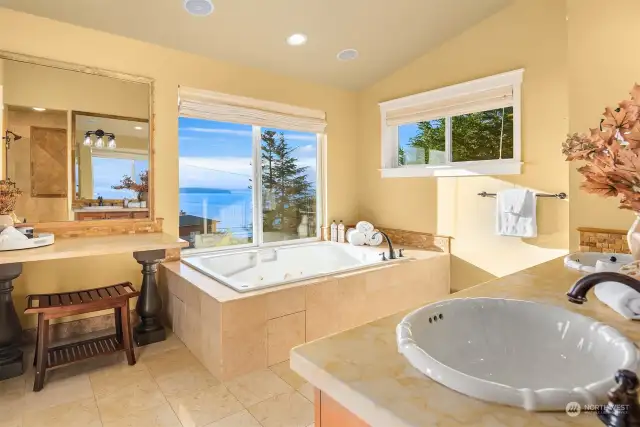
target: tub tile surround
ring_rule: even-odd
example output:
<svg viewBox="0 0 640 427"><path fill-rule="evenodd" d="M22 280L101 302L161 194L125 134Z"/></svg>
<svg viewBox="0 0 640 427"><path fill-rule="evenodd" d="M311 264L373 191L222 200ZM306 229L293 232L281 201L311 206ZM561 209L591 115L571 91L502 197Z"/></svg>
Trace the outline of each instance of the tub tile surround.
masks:
<svg viewBox="0 0 640 427"><path fill-rule="evenodd" d="M397 350L395 327L408 312L404 311L372 322L295 348L291 353L290 366L307 381L320 389L352 414L373 426L416 427L431 425L446 427L469 425L536 427L541 426L593 426L602 425L593 414L581 414L577 417L569 417L563 412L528 412L521 409L480 401L448 389L418 372ZM640 340L640 331L635 323L625 319L597 300L591 292L589 302L579 306L568 302L565 294L571 285L582 276L579 272L567 269L562 265L564 259L560 258L456 293L442 299L473 297L513 298L555 305L594 318L614 327L638 344Z"/></svg>
<svg viewBox="0 0 640 427"><path fill-rule="evenodd" d="M626 236L628 231L620 230L589 228L578 228L580 239L579 250L582 252L598 252L621 253L630 254Z"/></svg>
<svg viewBox="0 0 640 427"><path fill-rule="evenodd" d="M378 227L376 228L386 233L396 247L408 247L438 252L450 253L451 242L451 237L447 236L435 235L431 233L389 228L385 227ZM323 226L321 229L322 240L330 241L330 226ZM355 225L346 225L347 229L355 227Z"/></svg>
<svg viewBox="0 0 640 427"><path fill-rule="evenodd" d="M266 369L241 377L231 382L222 382L209 373L196 359L176 336L168 332L168 340L135 349L139 363L128 367L125 356L118 354L90 360L49 372L45 389L38 393L32 391L33 368L27 362L28 370L24 375L0 382L0 427L267 427L313 427L313 404L299 389L308 384L283 364L272 370ZM33 351L29 349L24 361L29 361Z"/></svg>
<svg viewBox="0 0 640 427"><path fill-rule="evenodd" d="M290 349L300 344L362 324L449 294L449 255L429 251L408 249L407 256L416 258L366 268L362 270L243 293L238 293L179 262L162 263L159 274L159 286L165 306L165 321L205 367L218 379L227 380L286 362Z"/></svg>

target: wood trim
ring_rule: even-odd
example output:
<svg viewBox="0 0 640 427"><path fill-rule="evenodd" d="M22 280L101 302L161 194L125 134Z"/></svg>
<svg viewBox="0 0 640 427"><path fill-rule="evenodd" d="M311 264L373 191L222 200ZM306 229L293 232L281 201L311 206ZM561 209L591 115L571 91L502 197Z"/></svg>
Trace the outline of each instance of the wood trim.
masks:
<svg viewBox="0 0 640 427"><path fill-rule="evenodd" d="M157 233L162 232L163 218L158 218L154 219L147 218L143 219L123 219L101 220L67 221L43 223L25 224L34 227L34 232L39 233L47 232L56 234L56 238L65 238L95 236L102 236L124 234L153 233Z"/></svg>

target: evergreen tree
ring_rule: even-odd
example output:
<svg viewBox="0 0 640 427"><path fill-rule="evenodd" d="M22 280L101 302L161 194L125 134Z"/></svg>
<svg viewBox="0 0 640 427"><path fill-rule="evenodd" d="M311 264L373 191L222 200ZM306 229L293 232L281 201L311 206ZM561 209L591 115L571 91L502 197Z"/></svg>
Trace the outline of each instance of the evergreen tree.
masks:
<svg viewBox="0 0 640 427"><path fill-rule="evenodd" d="M298 160L294 155L295 147L290 147L287 142L284 133L278 133L268 130L262 132L262 162L263 210L263 230L268 231L277 231L295 232L301 218L300 210L309 210L309 206L315 206L315 195L313 189L313 184L308 181L306 173L309 167L298 167Z"/></svg>

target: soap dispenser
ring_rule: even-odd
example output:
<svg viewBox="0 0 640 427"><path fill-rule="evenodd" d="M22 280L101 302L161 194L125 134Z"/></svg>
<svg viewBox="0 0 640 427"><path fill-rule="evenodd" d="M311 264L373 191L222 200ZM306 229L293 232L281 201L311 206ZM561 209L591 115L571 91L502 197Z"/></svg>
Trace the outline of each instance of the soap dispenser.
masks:
<svg viewBox="0 0 640 427"><path fill-rule="evenodd" d="M331 225L330 230L331 228L330 235L330 240L333 242L337 242L338 240L338 227L335 221L336 220L334 220Z"/></svg>
<svg viewBox="0 0 640 427"><path fill-rule="evenodd" d="M342 220L341 220L339 224L337 229L338 231L338 242L341 243L345 243L345 226Z"/></svg>

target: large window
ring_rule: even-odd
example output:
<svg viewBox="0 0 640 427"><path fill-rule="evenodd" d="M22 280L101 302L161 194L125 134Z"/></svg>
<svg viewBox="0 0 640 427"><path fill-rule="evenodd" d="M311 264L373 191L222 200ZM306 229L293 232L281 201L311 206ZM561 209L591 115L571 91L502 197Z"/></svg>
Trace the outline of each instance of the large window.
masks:
<svg viewBox="0 0 640 427"><path fill-rule="evenodd" d="M386 102L380 104L383 125L382 138L383 151L382 170L383 177L438 176L483 175L514 174L520 172L520 87L523 70L518 70Z"/></svg>
<svg viewBox="0 0 640 427"><path fill-rule="evenodd" d="M322 139L321 134L187 117L179 117L180 236L190 242L190 248L226 248L239 245L259 245L319 238L319 149Z"/></svg>

